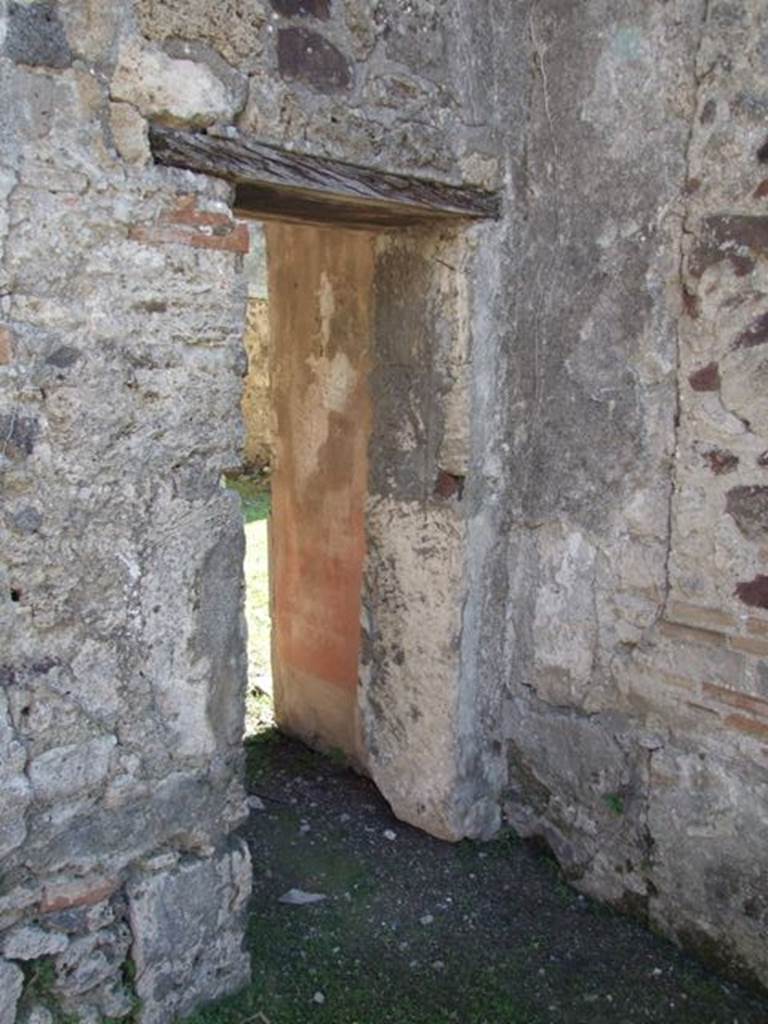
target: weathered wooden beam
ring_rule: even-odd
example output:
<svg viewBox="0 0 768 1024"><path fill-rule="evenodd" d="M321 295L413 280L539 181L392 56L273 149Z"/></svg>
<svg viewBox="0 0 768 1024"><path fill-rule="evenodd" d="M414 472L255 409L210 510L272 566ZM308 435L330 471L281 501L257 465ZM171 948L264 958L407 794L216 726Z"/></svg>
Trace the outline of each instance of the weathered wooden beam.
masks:
<svg viewBox="0 0 768 1024"><path fill-rule="evenodd" d="M153 125L150 130L150 143L155 160L159 163L220 177L236 184L235 213L261 219L276 219L345 224L363 227L388 227L417 224L434 220L469 220L495 218L499 212L499 200L496 194L475 188L419 179L357 166L321 157L297 153L240 136L230 137L191 132Z"/></svg>

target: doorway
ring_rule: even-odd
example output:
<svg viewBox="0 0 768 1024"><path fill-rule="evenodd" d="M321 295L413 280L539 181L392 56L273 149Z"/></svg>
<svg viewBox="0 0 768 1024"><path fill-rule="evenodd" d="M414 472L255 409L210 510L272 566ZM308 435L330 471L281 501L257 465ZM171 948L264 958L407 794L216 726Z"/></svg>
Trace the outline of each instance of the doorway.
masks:
<svg viewBox="0 0 768 1024"><path fill-rule="evenodd" d="M465 488L469 464L470 296L473 243L468 225L498 215L498 197L476 189L402 177L272 146L242 136L194 134L153 126L151 140L156 159L170 165L225 178L235 185L234 213L267 223L271 376L274 436L273 509L270 530L273 676L278 727L320 748L340 751L370 775L398 816L442 838L492 833L498 822L498 803L483 770L471 724L478 713L464 642L463 619L471 577L467 562L471 484Z"/></svg>

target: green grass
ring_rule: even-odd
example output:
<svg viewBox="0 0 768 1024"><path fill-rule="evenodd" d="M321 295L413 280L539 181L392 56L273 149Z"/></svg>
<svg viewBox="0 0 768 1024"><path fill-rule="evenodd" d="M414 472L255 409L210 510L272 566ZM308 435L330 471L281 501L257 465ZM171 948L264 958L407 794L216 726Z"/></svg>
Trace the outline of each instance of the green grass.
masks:
<svg viewBox="0 0 768 1024"><path fill-rule="evenodd" d="M225 477L223 481L226 487L236 492L240 495L243 510L244 522L251 523L268 519L271 509L270 482L269 477L241 475L239 476L231 475Z"/></svg>
<svg viewBox="0 0 768 1024"><path fill-rule="evenodd" d="M51 1013L54 1024L76 1024L78 1018L73 1014L69 1014L63 1011L59 1003L55 990L56 973L53 961L50 957L43 957L24 964L25 981L22 995L18 1009L19 1015L18 1019L24 1019L24 1014L36 1006L43 1006Z"/></svg>
<svg viewBox="0 0 768 1024"><path fill-rule="evenodd" d="M617 793L608 793L603 795L603 801L615 815L620 816L624 814L624 802L622 796Z"/></svg>

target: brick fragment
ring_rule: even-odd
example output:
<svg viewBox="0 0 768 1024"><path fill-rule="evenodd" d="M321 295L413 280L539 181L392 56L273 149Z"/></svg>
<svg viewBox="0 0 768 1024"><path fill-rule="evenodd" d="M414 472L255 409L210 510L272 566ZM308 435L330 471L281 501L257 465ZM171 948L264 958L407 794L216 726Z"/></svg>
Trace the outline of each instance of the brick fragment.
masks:
<svg viewBox="0 0 768 1024"><path fill-rule="evenodd" d="M744 653L759 657L768 657L768 640L761 639L753 636L737 636L730 638L730 646L734 649Z"/></svg>
<svg viewBox="0 0 768 1024"><path fill-rule="evenodd" d="M671 639L711 646L724 647L728 645L729 637L724 634L711 630L696 628L666 621L662 621L659 626L660 632L665 636Z"/></svg>
<svg viewBox="0 0 768 1024"><path fill-rule="evenodd" d="M197 196L181 196L171 209L164 212L153 225L134 225L129 232L129 238L147 244L183 244L195 248L233 252L245 254L249 251L250 239L246 223L236 221L228 214L197 209Z"/></svg>
<svg viewBox="0 0 768 1024"><path fill-rule="evenodd" d="M669 620L696 628L701 628L713 630L733 629L739 626L736 618L731 614L716 608L711 608L678 601L671 601L668 606L667 615Z"/></svg>
<svg viewBox="0 0 768 1024"><path fill-rule="evenodd" d="M726 717L724 721L727 726L741 733L754 737L763 741L768 742L768 723L764 723L742 715L733 714Z"/></svg>
<svg viewBox="0 0 768 1024"><path fill-rule="evenodd" d="M43 894L40 904L40 912L47 913L82 906L90 906L110 897L117 890L119 883L118 878L107 878L97 876L52 883L44 886Z"/></svg>
<svg viewBox="0 0 768 1024"><path fill-rule="evenodd" d="M12 335L10 329L4 326L0 326L0 365L9 365L13 360L13 352Z"/></svg>
<svg viewBox="0 0 768 1024"><path fill-rule="evenodd" d="M701 687L704 695L718 702L759 716L768 719L768 701L715 684L704 682Z"/></svg>
<svg viewBox="0 0 768 1024"><path fill-rule="evenodd" d="M439 470L434 492L438 498L447 499L456 496L460 501L463 495L464 481L463 476L450 473L444 470Z"/></svg>

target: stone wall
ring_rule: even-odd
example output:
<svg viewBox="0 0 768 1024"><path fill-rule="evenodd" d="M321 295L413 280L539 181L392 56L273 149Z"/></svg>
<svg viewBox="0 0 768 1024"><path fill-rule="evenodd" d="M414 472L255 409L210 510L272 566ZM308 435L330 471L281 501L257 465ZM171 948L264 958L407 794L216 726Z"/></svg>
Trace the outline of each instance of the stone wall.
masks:
<svg viewBox="0 0 768 1024"><path fill-rule="evenodd" d="M2 437L2 667L0 671L0 981L1 1024L30 1013L36 1000L86 1020L140 1015L144 1022L164 1021L246 981L249 967L240 947L249 877L247 853L233 834L244 815L240 762L245 664L242 606L242 531L237 498L220 487L220 473L243 465L242 389L248 231L230 218L231 189L217 181L152 165L147 144L148 121L195 128L234 123L270 139L389 167L484 181L495 166L486 123L464 99L469 78L451 49L469 38L455 30L465 15L398 4L246 3L3 0L0 4L0 405Z"/></svg>
<svg viewBox="0 0 768 1024"><path fill-rule="evenodd" d="M440 318L439 268L446 263L445 295L469 354L441 352L437 433L401 437L402 475L373 483L368 538L411 538L398 557L422 551L412 589L391 594L407 613L438 580L460 612L443 649L460 663L435 757L450 765L433 800L438 820L450 795L449 833L488 835L500 817L550 844L577 884L636 913L741 975L766 983L768 748L765 357L768 236L765 121L768 18L759 0L671 0L667 4L400 0L246 0L242 3L168 0L1 0L0 18L0 425L3 481L0 706L0 1022L10 1024L42 996L85 1020L131 1016L159 1023L247 980L248 964L239 947L250 875L246 851L233 834L244 813L239 767L245 661L241 600L242 531L236 497L219 487L221 471L241 466L247 230L230 219L230 188L212 179L152 166L146 142L147 120L197 128L235 124L261 138L374 166L501 187L505 216L434 249L387 240L378 273L397 244L430 286L429 317ZM409 670L429 654L414 635L401 665L377 648L375 699L392 728L375 773L397 806L404 784L394 757L422 742L429 723L408 707ZM440 532L460 538L440 578ZM379 413L397 366L381 359ZM419 549L421 516L427 506L436 529ZM470 413L470 451L457 424ZM413 395L433 379L413 373Z"/></svg>
<svg viewBox="0 0 768 1024"><path fill-rule="evenodd" d="M421 228L380 236L377 243L371 389L373 410L368 497L366 566L363 599L363 651L359 697L369 772L399 817L445 839L491 833L499 820L496 799L487 808L461 785L462 748L457 735L466 712L472 717L470 744L484 745L472 709L464 709L460 673L463 611L466 599L466 523L464 491L469 455L467 275L472 246L462 230Z"/></svg>
<svg viewBox="0 0 768 1024"><path fill-rule="evenodd" d="M746 979L768 981L764 936L768 909L764 851L768 826L765 545L765 256L765 88L768 17L760 3L573 4L545 0L498 21L497 82L502 106L525 94L525 117L509 125L509 228L485 263L491 286L477 282L490 313L475 306L476 323L487 333L489 316L504 334L480 404L494 419L478 423L475 550L485 558L465 634L467 673L484 710L485 776L506 788L505 819L524 834L542 836L581 888L639 914L656 927ZM507 764L493 759L493 723L502 721L498 742Z"/></svg>
<svg viewBox="0 0 768 1024"><path fill-rule="evenodd" d="M2 5L0 263L2 450L2 559L0 706L0 969L3 975L0 1020L11 1023L25 976L19 1012L37 998L86 1020L128 1017L141 999L143 1021L165 1021L207 996L244 984L250 968L241 946L241 911L251 883L247 851L231 834L245 814L240 776L242 708L245 680L241 586L242 532L238 499L219 487L221 470L242 462L239 407L245 296L241 266L248 233L230 219L228 186L148 166L144 123L136 107L123 101L128 87L111 88L118 51L140 42L127 5L42 3ZM181 891L185 900L170 917L158 908L173 906Z"/></svg>

